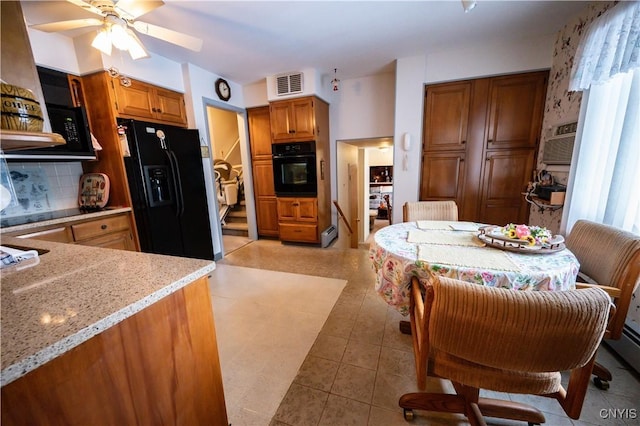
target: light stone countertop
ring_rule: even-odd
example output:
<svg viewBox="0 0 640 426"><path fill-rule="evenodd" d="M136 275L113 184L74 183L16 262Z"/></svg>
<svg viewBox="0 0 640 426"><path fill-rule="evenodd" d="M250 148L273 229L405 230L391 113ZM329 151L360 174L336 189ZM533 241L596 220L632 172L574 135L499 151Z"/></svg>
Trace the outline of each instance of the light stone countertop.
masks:
<svg viewBox="0 0 640 426"><path fill-rule="evenodd" d="M17 266L0 270L1 300L1 361L0 386L4 386L76 346L199 278L209 275L216 267L213 261L41 241L31 239L27 240L4 236L1 244L23 246L51 251L38 257L38 263L28 259ZM33 262L34 266L17 271L17 267Z"/></svg>

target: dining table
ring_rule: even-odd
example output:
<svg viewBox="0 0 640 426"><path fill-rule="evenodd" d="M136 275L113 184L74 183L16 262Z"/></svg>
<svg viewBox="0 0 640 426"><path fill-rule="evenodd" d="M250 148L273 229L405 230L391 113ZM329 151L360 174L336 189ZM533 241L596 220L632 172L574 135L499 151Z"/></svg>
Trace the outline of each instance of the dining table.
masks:
<svg viewBox="0 0 640 426"><path fill-rule="evenodd" d="M559 243L550 248L505 244L505 239L488 238L483 224L460 221L433 221L426 220L398 223L382 228L375 233L369 254L375 274L375 290L386 302L405 316L409 314L411 277L417 277L425 287L431 275L442 276L476 284L515 290L540 291L562 291L574 289L579 267L578 259L562 244L562 237L554 236Z"/></svg>

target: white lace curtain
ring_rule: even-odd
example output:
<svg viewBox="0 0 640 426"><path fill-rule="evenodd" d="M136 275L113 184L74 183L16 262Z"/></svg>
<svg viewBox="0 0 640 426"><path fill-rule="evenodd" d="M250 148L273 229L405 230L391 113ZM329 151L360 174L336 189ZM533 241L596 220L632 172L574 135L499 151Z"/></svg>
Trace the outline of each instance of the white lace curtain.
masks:
<svg viewBox="0 0 640 426"><path fill-rule="evenodd" d="M640 234L640 129L640 2L621 2L593 22L586 32L576 54L570 87L574 90L584 90L564 212L562 230L569 233L577 219L586 219L619 227Z"/></svg>
<svg viewBox="0 0 640 426"><path fill-rule="evenodd" d="M588 89L592 83L596 84L605 82L619 73L625 73L636 68L640 67L640 2L635 1L629 2L623 1L592 22L586 31L578 47L571 74L569 86L569 91L577 91Z"/></svg>

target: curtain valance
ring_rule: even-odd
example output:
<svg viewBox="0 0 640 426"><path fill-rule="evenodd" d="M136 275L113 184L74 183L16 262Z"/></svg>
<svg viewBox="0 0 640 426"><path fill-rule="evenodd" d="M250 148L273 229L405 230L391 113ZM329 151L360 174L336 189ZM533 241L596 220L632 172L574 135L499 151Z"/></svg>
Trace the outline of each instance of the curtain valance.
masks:
<svg viewBox="0 0 640 426"><path fill-rule="evenodd" d="M572 70L569 86L569 91L579 91L587 89L593 84L603 83L619 73L624 73L640 67L640 2L635 1L629 2L623 1L593 21L586 31L578 46Z"/></svg>

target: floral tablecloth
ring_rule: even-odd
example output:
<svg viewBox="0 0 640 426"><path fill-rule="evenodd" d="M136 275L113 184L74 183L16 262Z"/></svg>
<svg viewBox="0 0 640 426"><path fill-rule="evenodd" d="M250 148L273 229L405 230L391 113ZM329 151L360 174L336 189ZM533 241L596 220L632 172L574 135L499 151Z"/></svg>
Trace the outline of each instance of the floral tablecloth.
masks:
<svg viewBox="0 0 640 426"><path fill-rule="evenodd" d="M504 270L492 268L493 264L481 265L482 261L478 259L478 267L473 267L429 262L428 259L419 260L418 253L420 244L408 242L409 232L418 229L416 222L407 222L387 226L376 232L369 254L376 274L375 289L385 301L404 315L409 314L409 289L411 277L416 276L425 284L430 273L488 286L507 288L517 290L537 290L560 291L574 289L579 263L573 254L567 249L549 254L525 254L503 251L492 247L470 248L468 250L492 250L504 253L515 267ZM420 232L436 232L443 233L443 229L435 230L424 229ZM467 231L451 231L446 232L458 233ZM473 238L473 234L469 232L469 237Z"/></svg>

